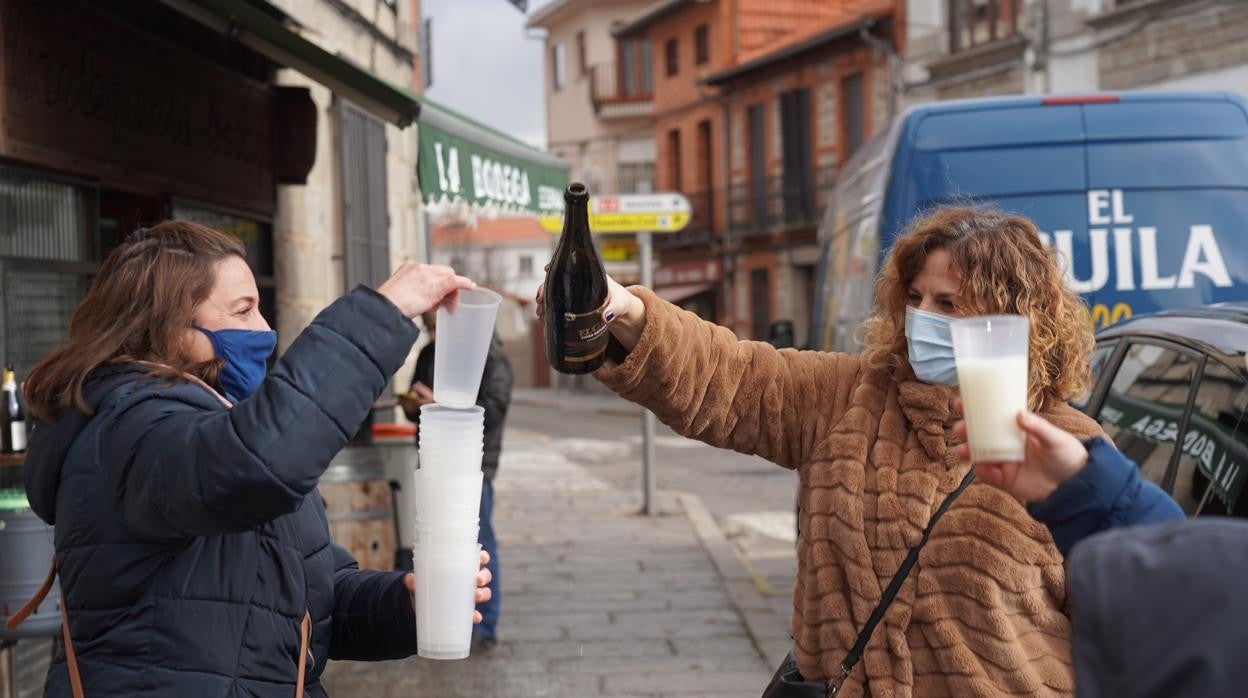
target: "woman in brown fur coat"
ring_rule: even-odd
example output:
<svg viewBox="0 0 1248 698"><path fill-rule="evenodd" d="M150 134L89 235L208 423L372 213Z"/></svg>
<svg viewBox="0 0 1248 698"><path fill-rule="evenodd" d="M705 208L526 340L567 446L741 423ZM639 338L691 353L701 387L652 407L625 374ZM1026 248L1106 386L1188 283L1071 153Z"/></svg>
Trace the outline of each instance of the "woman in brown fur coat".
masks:
<svg viewBox="0 0 1248 698"><path fill-rule="evenodd" d="M1081 301L1064 286L1058 263L1028 219L980 209L946 207L922 219L894 244L877 282L875 315L865 324L865 349L861 355L777 350L763 342L739 341L732 332L681 310L639 286L626 290L613 283L605 319L628 357L620 363L609 362L594 375L618 394L647 408L679 434L761 457L799 472L801 517L792 629L799 670L808 681L832 678L904 557L918 541L932 513L970 468L955 452L955 386L948 386L951 351L907 339L908 333L955 317L1000 313L1025 314L1031 321L1029 408L1080 439L1101 433L1096 423L1065 404L1088 387L1092 329ZM974 484L961 495L934 530L916 565L873 635L861 662L841 688L841 696L1048 696L1074 693L1063 559L1046 528L1028 516L1024 503L993 487Z"/></svg>

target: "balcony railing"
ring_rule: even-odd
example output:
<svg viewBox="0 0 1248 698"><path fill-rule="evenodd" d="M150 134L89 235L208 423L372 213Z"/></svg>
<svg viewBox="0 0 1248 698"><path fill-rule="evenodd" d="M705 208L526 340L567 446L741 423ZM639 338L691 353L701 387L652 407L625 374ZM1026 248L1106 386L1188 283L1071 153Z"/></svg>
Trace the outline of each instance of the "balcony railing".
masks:
<svg viewBox="0 0 1248 698"><path fill-rule="evenodd" d="M674 249L709 244L717 237L714 228L715 207L719 205L723 194L722 190L716 191L710 190L684 194L691 204L691 217L687 226L678 233L658 234L653 237L656 249Z"/></svg>
<svg viewBox="0 0 1248 698"><path fill-rule="evenodd" d="M748 181L732 185L728 191L729 227L734 235L763 235L790 229L817 226L824 207L832 194L836 172L836 166L827 166L815 170L809 180L787 181L784 175L769 176L757 183Z"/></svg>
<svg viewBox="0 0 1248 698"><path fill-rule="evenodd" d="M634 85L622 85L617 65L613 63L602 63L590 67L590 78L591 84L590 97L596 115L602 118L626 118L650 116L653 112L653 94L649 91L642 92L641 76L636 76Z"/></svg>

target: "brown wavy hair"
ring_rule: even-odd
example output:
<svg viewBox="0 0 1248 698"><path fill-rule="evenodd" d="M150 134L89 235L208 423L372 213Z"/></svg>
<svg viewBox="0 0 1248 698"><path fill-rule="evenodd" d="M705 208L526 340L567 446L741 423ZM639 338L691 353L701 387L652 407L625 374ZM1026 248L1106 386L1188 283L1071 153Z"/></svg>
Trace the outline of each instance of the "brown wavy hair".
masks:
<svg viewBox="0 0 1248 698"><path fill-rule="evenodd" d="M195 308L209 296L216 282L215 264L232 256L245 258L245 249L237 239L215 230L185 221L172 220L135 233L108 255L70 321L67 342L41 360L31 371L23 385L30 413L42 421L52 421L72 407L87 415L93 412L83 397L83 386L92 372L106 363L144 361L159 365L150 374L179 381L188 373L217 388L221 360L194 363L185 356L185 332L192 326Z"/></svg>
<svg viewBox="0 0 1248 698"><path fill-rule="evenodd" d="M910 370L905 333L905 314L908 290L932 251L947 250L962 279L958 295L958 307L966 316L990 314L1021 314L1030 319L1029 380L1028 406L1033 412L1084 394L1090 384L1089 358L1095 345L1088 311L1081 299L1067 288L1055 253L1041 245L1039 230L1027 218L982 207L944 207L916 220L905 234L896 240L877 278L875 311L865 325L865 356L868 366Z"/></svg>

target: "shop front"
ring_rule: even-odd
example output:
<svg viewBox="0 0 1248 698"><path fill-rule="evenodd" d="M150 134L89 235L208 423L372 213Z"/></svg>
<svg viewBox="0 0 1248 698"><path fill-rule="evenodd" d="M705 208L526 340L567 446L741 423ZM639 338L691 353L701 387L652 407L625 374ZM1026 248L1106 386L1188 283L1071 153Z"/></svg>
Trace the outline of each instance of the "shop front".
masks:
<svg viewBox="0 0 1248 698"><path fill-rule="evenodd" d="M258 11L263 4L229 0L191 0L106 3L0 0L0 363L12 364L20 378L64 339L71 316L105 256L134 229L172 217L195 221L234 235L243 242L261 292L261 307L275 328L279 310L273 224L279 210L278 186L304 183L316 159L318 111L307 88L277 85L277 70L289 66L320 82L351 103L375 108L375 117L406 126L420 110L414 99L287 30L278 11ZM0 653L0 693L27 695L41 686L47 658L46 646L23 641ZM0 492L20 512L22 454L0 454ZM36 561L3 560L0 575L46 569L47 557ZM1 620L25 599L3 597ZM24 594L0 583L6 594Z"/></svg>
<svg viewBox="0 0 1248 698"><path fill-rule="evenodd" d="M664 264L657 267L653 275L655 293L662 298L711 322L719 322L721 287L723 282L722 263L717 259Z"/></svg>

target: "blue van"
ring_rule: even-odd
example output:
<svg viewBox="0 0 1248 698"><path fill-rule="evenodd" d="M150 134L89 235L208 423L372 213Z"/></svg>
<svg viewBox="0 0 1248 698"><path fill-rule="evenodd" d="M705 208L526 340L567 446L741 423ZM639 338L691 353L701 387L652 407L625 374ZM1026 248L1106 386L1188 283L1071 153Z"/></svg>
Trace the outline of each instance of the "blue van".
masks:
<svg viewBox="0 0 1248 698"><path fill-rule="evenodd" d="M821 250L810 333L812 349L855 351L854 330L872 309L875 273L893 241L917 215L935 206L948 203L985 202L1030 217L1067 261L1067 284L1087 300L1095 323L1101 328L1145 312L1248 299L1248 102L1232 93L1126 92L1079 97L1027 96L938 103L913 107L858 151L842 169L819 230Z"/></svg>

